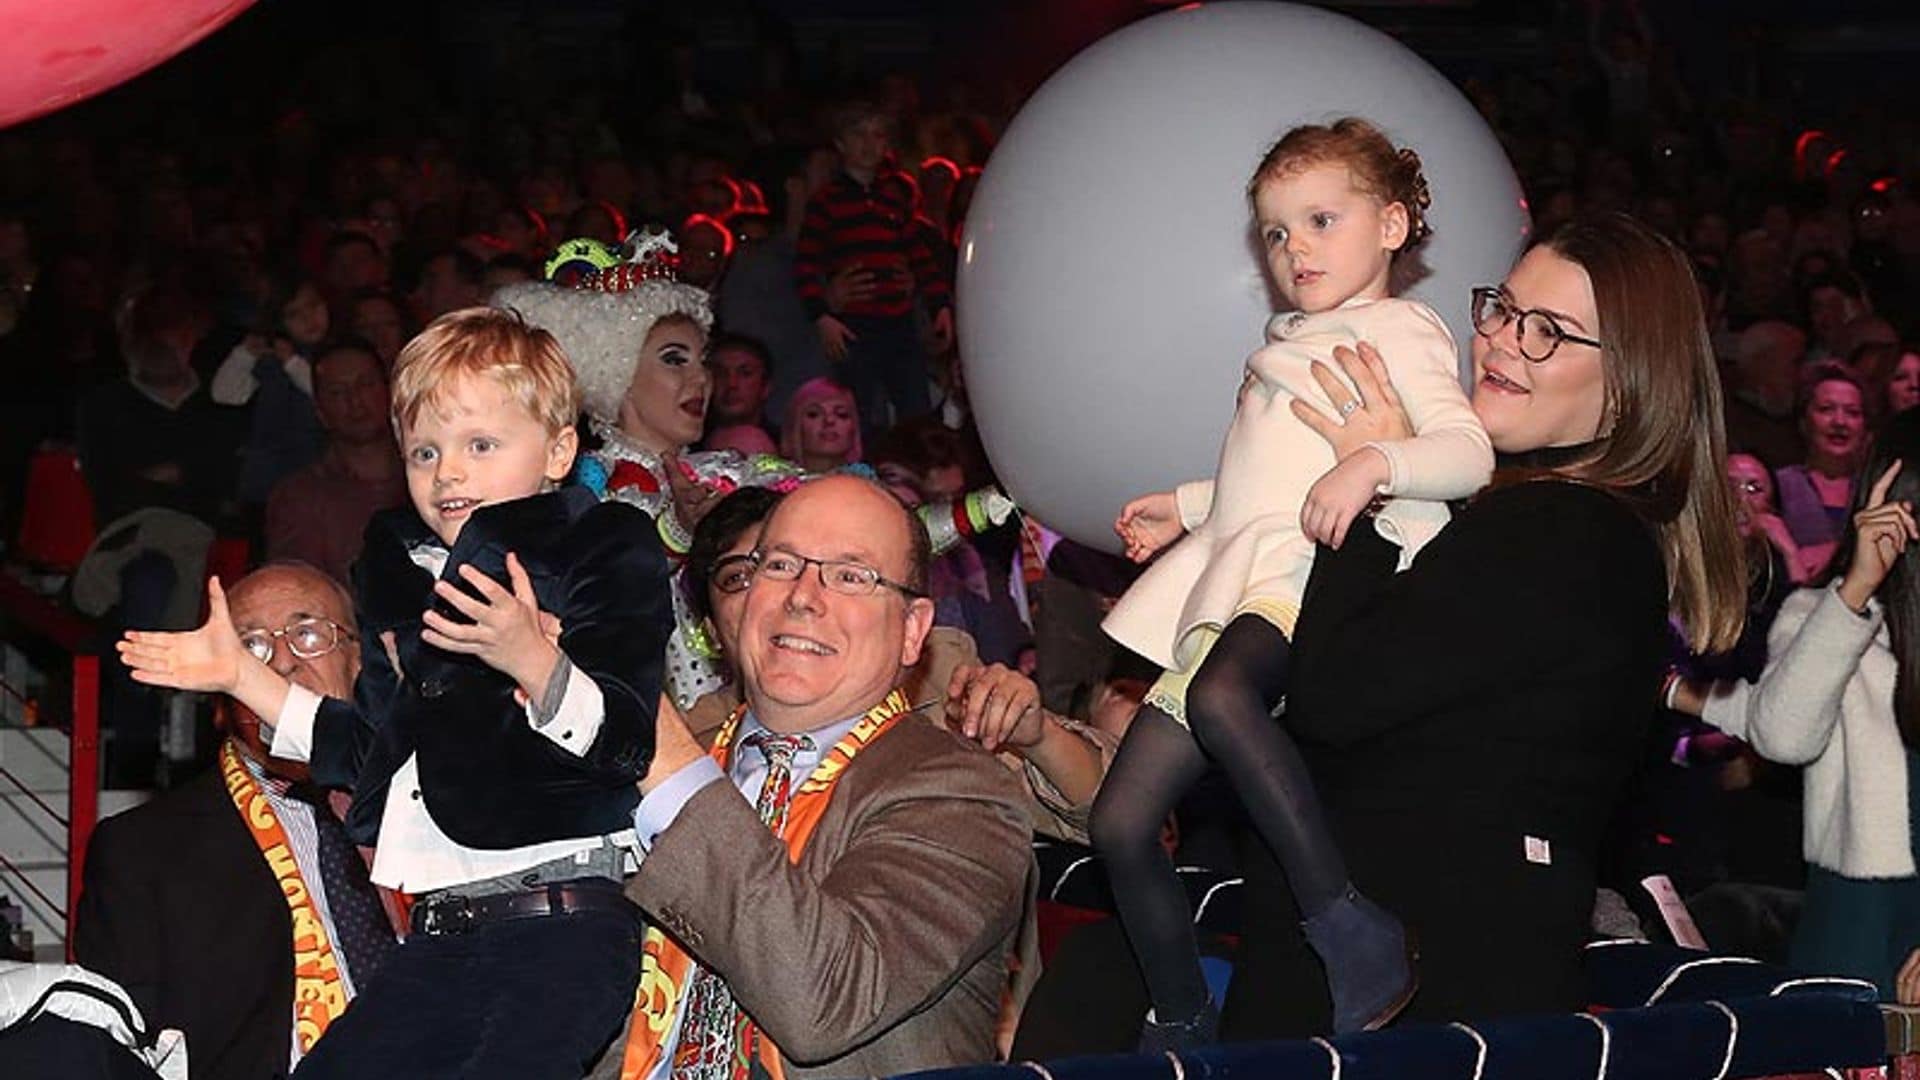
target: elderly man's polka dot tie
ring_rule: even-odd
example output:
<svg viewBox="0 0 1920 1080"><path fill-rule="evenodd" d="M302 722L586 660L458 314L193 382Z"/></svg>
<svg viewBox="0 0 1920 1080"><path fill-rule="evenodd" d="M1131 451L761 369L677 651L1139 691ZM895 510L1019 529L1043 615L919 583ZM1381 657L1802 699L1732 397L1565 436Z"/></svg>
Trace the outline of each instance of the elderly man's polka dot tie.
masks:
<svg viewBox="0 0 1920 1080"><path fill-rule="evenodd" d="M397 946L395 932L368 877L366 864L337 816L332 811L324 791L311 785L294 784L287 794L312 806L317 838L322 883L339 950L343 953L356 991L364 991Z"/></svg>

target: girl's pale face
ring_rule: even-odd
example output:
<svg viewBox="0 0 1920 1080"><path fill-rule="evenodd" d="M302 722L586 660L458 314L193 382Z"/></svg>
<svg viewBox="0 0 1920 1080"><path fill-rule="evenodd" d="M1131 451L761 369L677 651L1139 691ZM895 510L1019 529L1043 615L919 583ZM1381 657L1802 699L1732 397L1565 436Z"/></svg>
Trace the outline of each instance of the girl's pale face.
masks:
<svg viewBox="0 0 1920 1080"><path fill-rule="evenodd" d="M1904 353L1887 382L1886 394L1889 411L1896 413L1920 405L1920 353Z"/></svg>
<svg viewBox="0 0 1920 1080"><path fill-rule="evenodd" d="M854 402L850 396L835 395L810 401L799 412L800 442L803 454L811 458L845 460L851 451L857 423Z"/></svg>
<svg viewBox="0 0 1920 1080"><path fill-rule="evenodd" d="M1407 239L1408 217L1401 203L1383 204L1376 197L1356 188L1351 170L1344 163L1328 162L1298 167L1261 181L1254 193L1255 219L1268 269L1280 293L1293 309L1311 313L1331 310L1351 299L1378 299L1387 295L1392 254Z"/></svg>
<svg viewBox="0 0 1920 1080"><path fill-rule="evenodd" d="M622 432L641 446L661 453L679 450L697 441L702 432L712 383L705 356L706 335L699 326L682 318L655 323L645 340L621 410L620 425Z"/></svg>

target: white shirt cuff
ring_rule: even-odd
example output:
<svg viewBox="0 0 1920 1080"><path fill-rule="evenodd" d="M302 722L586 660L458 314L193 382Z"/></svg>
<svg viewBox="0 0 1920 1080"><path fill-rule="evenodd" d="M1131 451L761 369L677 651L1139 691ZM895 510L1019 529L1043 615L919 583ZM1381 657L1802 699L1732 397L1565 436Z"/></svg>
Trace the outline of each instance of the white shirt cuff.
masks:
<svg viewBox="0 0 1920 1080"><path fill-rule="evenodd" d="M235 346L216 371L209 388L210 397L218 404L237 406L247 404L258 387L258 381L252 372L257 359L242 343Z"/></svg>
<svg viewBox="0 0 1920 1080"><path fill-rule="evenodd" d="M672 825L687 802L710 783L725 780L725 774L711 757L701 757L678 770L657 787L642 797L633 814L636 837L642 851L650 851L657 837Z"/></svg>
<svg viewBox="0 0 1920 1080"><path fill-rule="evenodd" d="M1182 527L1188 531L1194 530L1209 516L1214 492L1214 482L1210 480L1185 482L1176 487L1175 494L1177 511Z"/></svg>
<svg viewBox="0 0 1920 1080"><path fill-rule="evenodd" d="M295 354L283 362L283 368L292 383L310 398L313 396L312 376L310 363L306 358Z"/></svg>
<svg viewBox="0 0 1920 1080"><path fill-rule="evenodd" d="M1375 450L1386 462L1389 469L1389 476L1386 482L1378 488L1379 493L1385 495L1396 495L1405 482L1404 466L1395 450L1388 444L1377 440L1363 444L1362 450Z"/></svg>
<svg viewBox="0 0 1920 1080"><path fill-rule="evenodd" d="M287 695L278 716L272 722L269 749L272 756L286 760L304 762L311 760L314 728L323 697L298 683L289 682Z"/></svg>
<svg viewBox="0 0 1920 1080"><path fill-rule="evenodd" d="M604 696L596 684L577 667L570 665L567 680L560 703L552 718L543 726L536 718L536 703L529 701L525 708L529 723L537 732L576 756L583 756L593 743L603 723L605 713Z"/></svg>

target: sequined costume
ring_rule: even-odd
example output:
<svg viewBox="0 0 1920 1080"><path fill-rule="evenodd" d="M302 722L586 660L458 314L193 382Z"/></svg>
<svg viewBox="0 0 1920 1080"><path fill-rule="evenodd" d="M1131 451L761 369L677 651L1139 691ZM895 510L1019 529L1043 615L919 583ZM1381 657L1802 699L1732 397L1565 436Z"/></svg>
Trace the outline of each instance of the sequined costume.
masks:
<svg viewBox="0 0 1920 1080"><path fill-rule="evenodd" d="M592 429L603 441L603 447L583 457L579 471L582 482L601 491L603 498L616 499L636 506L660 523L663 539L682 550L686 547L672 502L665 462L660 454L631 443L615 426L594 420ZM685 710L701 697L727 684L730 678L688 596L685 575L675 574L673 595L676 629L667 646L667 682L676 704ZM740 487L769 487L789 492L806 477L798 465L773 455L743 455L733 451L689 451L677 458L688 478L724 494Z"/></svg>

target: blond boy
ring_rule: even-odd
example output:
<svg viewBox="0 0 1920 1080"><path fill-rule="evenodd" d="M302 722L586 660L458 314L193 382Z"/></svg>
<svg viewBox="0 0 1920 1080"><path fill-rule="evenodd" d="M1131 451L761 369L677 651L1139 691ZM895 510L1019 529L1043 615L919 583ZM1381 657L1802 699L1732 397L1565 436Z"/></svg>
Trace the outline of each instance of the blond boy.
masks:
<svg viewBox="0 0 1920 1080"><path fill-rule="evenodd" d="M239 646L218 582L209 582L210 620L189 634L129 633L119 648L140 682L230 694L262 716L275 718L272 753L308 763L317 783L354 792L348 833L374 850L373 881L416 896L407 943L299 1067L298 1077L580 1075L618 1028L632 1001L639 957L637 912L619 893L639 780L651 759L664 644L672 626L666 562L651 521L634 509L561 484L574 464L578 398L569 367L552 337L508 312L476 307L443 315L403 349L393 375L393 414L412 504L374 518L354 573L364 666L349 703L292 686Z"/></svg>

